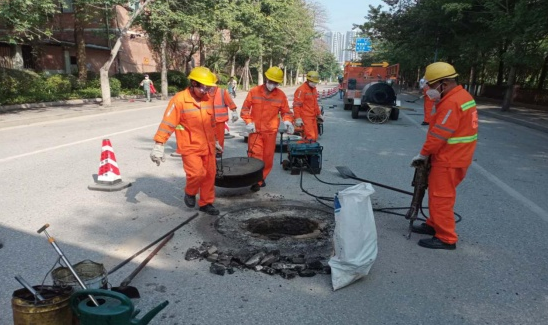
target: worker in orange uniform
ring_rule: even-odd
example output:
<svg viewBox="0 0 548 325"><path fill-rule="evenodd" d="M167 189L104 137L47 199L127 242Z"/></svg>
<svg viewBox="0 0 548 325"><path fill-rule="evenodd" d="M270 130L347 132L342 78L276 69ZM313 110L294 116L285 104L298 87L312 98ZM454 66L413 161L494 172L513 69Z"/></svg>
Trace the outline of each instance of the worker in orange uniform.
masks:
<svg viewBox="0 0 548 325"><path fill-rule="evenodd" d="M226 90L219 87L211 87L211 95L213 98L214 112L216 124L216 138L222 149L224 150L225 131L225 124L229 119L229 115L228 110L230 109L232 112L232 122L236 122L238 120L238 116L236 112L237 107L234 103L230 95ZM222 153L217 153L218 158ZM217 78L215 75L215 82L217 83Z"/></svg>
<svg viewBox="0 0 548 325"><path fill-rule="evenodd" d="M283 80L283 71L278 67L271 67L265 72L266 82L262 85L258 85L250 90L243 104L241 111L241 117L246 124L246 129L249 133L248 142L248 156L262 160L265 165L263 171L263 180L251 186L251 190L256 192L266 185L265 181L272 168L276 144L276 137L279 125L279 115L280 113L285 127L285 131L289 134L293 134L294 130L293 122L293 115L289 107L287 98L283 91L277 88Z"/></svg>
<svg viewBox="0 0 548 325"><path fill-rule="evenodd" d="M170 100L158 129L154 137L155 144L150 155L151 159L158 165L165 160L164 151L164 145L174 131L176 133L177 147L177 153L182 155L183 166L186 174L186 181L184 201L188 207L196 207L196 194L200 194L198 203L199 210L210 215L219 215L219 210L212 205L215 199L214 185L216 170L215 153L223 151L215 138L215 132L216 126L213 107L213 98L209 97L210 88L216 86L215 77L210 70L204 67L195 67L189 75L190 87L178 93Z"/></svg>
<svg viewBox="0 0 548 325"><path fill-rule="evenodd" d="M295 121L294 124L297 127L303 127L304 131L304 139L307 140L317 141L318 137L318 123L323 123L324 120L319 107L317 97L317 91L316 86L320 79L319 73L315 71L309 71L306 76L307 81L297 88L294 94L293 109Z"/></svg>
<svg viewBox="0 0 548 325"><path fill-rule="evenodd" d="M422 125L429 125L432 112L435 102L427 96L427 91L431 88L425 83L422 89L423 91L423 98L424 104L423 102L424 115Z"/></svg>
<svg viewBox="0 0 548 325"><path fill-rule="evenodd" d="M426 67L425 77L430 88L427 93L428 97L436 103L436 113L432 116L426 140L419 154L412 159L412 166L425 163L426 159L430 159L431 168L428 180L428 200L430 216L426 221L419 226L414 226L412 231L416 233L432 235L432 238L419 240L418 244L423 247L434 249L456 249L457 236L455 219L453 210L456 198L456 188L465 177L467 170L471 163L477 142L478 118L475 100L455 79L458 75L452 65L444 62L436 62Z"/></svg>

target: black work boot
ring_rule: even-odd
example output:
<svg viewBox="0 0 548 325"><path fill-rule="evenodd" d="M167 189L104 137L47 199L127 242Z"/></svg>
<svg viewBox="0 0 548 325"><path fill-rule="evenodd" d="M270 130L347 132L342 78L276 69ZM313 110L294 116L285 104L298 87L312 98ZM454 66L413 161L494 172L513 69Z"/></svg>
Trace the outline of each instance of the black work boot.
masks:
<svg viewBox="0 0 548 325"><path fill-rule="evenodd" d="M442 242L442 241L435 237L433 237L429 239L421 239L418 241L418 245L422 247L433 249L437 249L454 250L456 249L456 244L450 244Z"/></svg>
<svg viewBox="0 0 548 325"><path fill-rule="evenodd" d="M260 186L257 182L256 184L253 184L250 188L251 191L256 192L260 190L261 186L261 184Z"/></svg>
<svg viewBox="0 0 548 325"><path fill-rule="evenodd" d="M196 203L196 196L192 196L185 193L184 200L185 205L190 208L191 208L195 207Z"/></svg>
<svg viewBox="0 0 548 325"><path fill-rule="evenodd" d="M422 225L417 226L413 225L412 227L412 231L413 233L430 235L433 236L435 235L435 231L433 227L425 223L420 224Z"/></svg>
<svg viewBox="0 0 548 325"><path fill-rule="evenodd" d="M266 186L266 182L264 180L260 186L261 188Z"/></svg>
<svg viewBox="0 0 548 325"><path fill-rule="evenodd" d="M208 205L202 206L198 210L204 212L210 215L219 215L220 213L220 211L211 204L206 204Z"/></svg>

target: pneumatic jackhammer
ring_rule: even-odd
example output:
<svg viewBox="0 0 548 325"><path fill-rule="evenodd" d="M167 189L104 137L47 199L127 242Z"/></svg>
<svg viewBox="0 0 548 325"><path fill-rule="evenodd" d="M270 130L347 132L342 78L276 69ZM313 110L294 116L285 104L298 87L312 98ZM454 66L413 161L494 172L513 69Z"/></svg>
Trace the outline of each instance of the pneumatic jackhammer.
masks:
<svg viewBox="0 0 548 325"><path fill-rule="evenodd" d="M422 203L426 190L428 187L428 177L430 170L430 162L428 157L426 160L421 160L413 162L412 168L413 166L415 169L412 185L414 188L413 195L410 207L406 214L405 218L409 221L409 228L408 232L407 239L410 239L412 231L413 224L417 217L419 211L422 211Z"/></svg>

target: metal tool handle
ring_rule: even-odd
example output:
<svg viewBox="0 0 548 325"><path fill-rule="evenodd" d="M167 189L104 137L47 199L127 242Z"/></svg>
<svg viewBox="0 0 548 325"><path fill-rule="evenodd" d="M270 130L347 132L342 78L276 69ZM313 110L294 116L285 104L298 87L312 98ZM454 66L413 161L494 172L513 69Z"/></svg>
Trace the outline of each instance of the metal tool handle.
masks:
<svg viewBox="0 0 548 325"><path fill-rule="evenodd" d="M38 234L42 233L43 231L47 229L50 225L48 224L46 224L43 226L38 230L37 231Z"/></svg>
<svg viewBox="0 0 548 325"><path fill-rule="evenodd" d="M40 301L44 301L46 299L42 296L27 282L19 275L16 275L15 278L18 282L30 292L32 293L34 297Z"/></svg>

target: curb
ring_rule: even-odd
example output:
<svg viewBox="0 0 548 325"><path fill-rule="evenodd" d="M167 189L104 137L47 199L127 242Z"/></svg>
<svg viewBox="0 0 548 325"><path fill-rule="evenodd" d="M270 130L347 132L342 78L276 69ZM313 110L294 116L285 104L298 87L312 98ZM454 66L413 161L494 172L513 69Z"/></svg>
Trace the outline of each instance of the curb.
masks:
<svg viewBox="0 0 548 325"><path fill-rule="evenodd" d="M27 109L40 108L60 106L80 105L87 104L97 104L102 102L102 98L96 98L92 99L78 99L61 101L51 102L32 103L24 104L18 104L12 105L0 106L0 112L6 112L12 110Z"/></svg>
<svg viewBox="0 0 548 325"><path fill-rule="evenodd" d="M503 115L502 113L498 113L492 112L487 109L478 109L478 113L481 115L482 114L495 118L506 121L533 129L543 132L548 133L548 126L546 126L536 123L517 118L516 117Z"/></svg>

